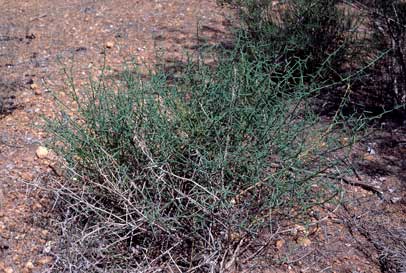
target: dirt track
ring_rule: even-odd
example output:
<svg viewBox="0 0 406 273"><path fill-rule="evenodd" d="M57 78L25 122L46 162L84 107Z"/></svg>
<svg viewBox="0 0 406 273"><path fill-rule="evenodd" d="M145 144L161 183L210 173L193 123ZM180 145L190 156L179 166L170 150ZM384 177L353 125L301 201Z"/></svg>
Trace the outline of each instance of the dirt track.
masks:
<svg viewBox="0 0 406 273"><path fill-rule="evenodd" d="M64 1L58 0L12 1L0 0L0 96L13 101L12 113L0 119L0 272L46 272L54 259L52 248L56 246L57 232L50 228L54 222L51 212L51 203L43 191L35 190L27 184L43 186L43 178L53 172L51 158L38 159L35 150L46 141L46 135L40 130L43 115L51 117L53 105L52 95L64 96L64 78L60 71L62 67L71 68L77 87L86 82L88 71L96 72L105 61L114 73L119 73L123 62L134 60L138 63L152 63L161 47L170 58L180 58L186 50L193 51L197 44L207 41L218 42L227 38L227 21L223 12L216 6L215 1L179 0L132 1L126 0L82 0ZM360 144L353 160L361 168L360 175L365 182L381 188L385 195L385 200L357 187L345 186L348 191L347 206L334 210L311 236L311 246L301 247L292 236L280 239L283 244L270 247L258 260L265 272L326 272L382 272L379 257L387 246L382 234L389 230L394 232L406 226L405 213L405 165L404 130L390 134L380 133L375 137L377 154L368 157L367 150L368 142ZM253 272L249 265L243 265L247 272ZM327 207L320 214L326 215ZM196 34L199 28L199 41Z"/></svg>

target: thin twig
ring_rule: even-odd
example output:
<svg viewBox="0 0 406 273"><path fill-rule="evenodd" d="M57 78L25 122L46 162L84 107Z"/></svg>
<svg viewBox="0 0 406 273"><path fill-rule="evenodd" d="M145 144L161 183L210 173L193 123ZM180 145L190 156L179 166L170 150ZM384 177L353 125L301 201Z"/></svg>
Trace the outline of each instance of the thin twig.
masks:
<svg viewBox="0 0 406 273"><path fill-rule="evenodd" d="M230 268L235 262L239 253L239 251L241 247L244 242L244 238L242 238L239 243L235 249L231 258L226 264L224 269L226 270Z"/></svg>
<svg viewBox="0 0 406 273"><path fill-rule="evenodd" d="M30 22L43 18L47 16L47 14L45 13L43 14L42 14L38 16L34 17L30 19Z"/></svg>
<svg viewBox="0 0 406 273"><path fill-rule="evenodd" d="M333 179L340 180L346 184L353 186L360 187L365 190L368 191L372 192L377 195L378 195L379 198L384 199L384 195L382 191L375 187L361 182L355 181L355 180L351 178L346 176L342 176L326 175L326 177Z"/></svg>
<svg viewBox="0 0 406 273"><path fill-rule="evenodd" d="M246 259L245 260L244 262L247 262L251 260L261 253L265 247L269 246L269 245L272 241L272 240L275 236L279 234L280 227L278 227L277 231L273 233L271 237L269 238L267 243L263 245L253 254Z"/></svg>

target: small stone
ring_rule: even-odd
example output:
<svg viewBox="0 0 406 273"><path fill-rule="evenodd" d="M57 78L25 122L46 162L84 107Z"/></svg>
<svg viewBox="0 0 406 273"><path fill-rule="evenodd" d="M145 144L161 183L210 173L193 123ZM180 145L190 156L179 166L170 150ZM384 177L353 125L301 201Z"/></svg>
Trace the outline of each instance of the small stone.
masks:
<svg viewBox="0 0 406 273"><path fill-rule="evenodd" d="M35 89L34 92L34 94L38 96L42 95L42 91L39 89Z"/></svg>
<svg viewBox="0 0 406 273"><path fill-rule="evenodd" d="M237 232L230 232L229 237L229 239L233 241L237 241L241 239L241 235Z"/></svg>
<svg viewBox="0 0 406 273"><path fill-rule="evenodd" d="M50 253L52 249L52 241L48 241L48 243L47 241L43 250L44 253Z"/></svg>
<svg viewBox="0 0 406 273"><path fill-rule="evenodd" d="M110 48L109 49L113 47L114 47L114 43L110 41L106 43L106 48Z"/></svg>
<svg viewBox="0 0 406 273"><path fill-rule="evenodd" d="M32 83L30 86L31 89L33 90L37 90L39 87L36 83Z"/></svg>
<svg viewBox="0 0 406 273"><path fill-rule="evenodd" d="M43 146L39 146L36 151L36 154L38 158L42 159L47 157L49 152L47 148Z"/></svg>
<svg viewBox="0 0 406 273"><path fill-rule="evenodd" d="M285 242L285 240L281 239L279 240L277 240L275 244L276 248L279 250L284 246Z"/></svg>
<svg viewBox="0 0 406 273"><path fill-rule="evenodd" d="M375 149L370 146L367 147L367 152L372 155L375 155L376 153Z"/></svg>
<svg viewBox="0 0 406 273"><path fill-rule="evenodd" d="M4 272L7 273L12 273L15 271L10 267L8 267L4 269Z"/></svg>
<svg viewBox="0 0 406 273"><path fill-rule="evenodd" d="M42 205L40 203L36 202L35 202L33 206L33 210L34 209L38 210L42 208Z"/></svg>
<svg viewBox="0 0 406 273"><path fill-rule="evenodd" d="M57 162L58 163L53 163L49 164L50 169L58 176L62 177L63 175L64 177L65 172L62 165L61 164Z"/></svg>
<svg viewBox="0 0 406 273"><path fill-rule="evenodd" d="M327 143L325 142L320 142L319 144L319 148L322 149L326 148L327 147Z"/></svg>
<svg viewBox="0 0 406 273"><path fill-rule="evenodd" d="M16 262L14 264L18 263L21 259L21 257L17 254L12 257L13 262Z"/></svg>
<svg viewBox="0 0 406 273"><path fill-rule="evenodd" d="M29 269L33 269L34 267L33 263L30 261L29 261L25 264L25 268Z"/></svg>
<svg viewBox="0 0 406 273"><path fill-rule="evenodd" d="M303 232L307 229L303 226L301 225L296 225L295 227L298 231Z"/></svg>
<svg viewBox="0 0 406 273"><path fill-rule="evenodd" d="M375 161L375 159L376 159L374 155L367 153L365 153L363 157L364 160L369 161Z"/></svg>
<svg viewBox="0 0 406 273"><path fill-rule="evenodd" d="M299 234L297 233L304 233L306 230L304 226L299 225L295 225L295 227L290 231L291 235L295 236Z"/></svg>
<svg viewBox="0 0 406 273"><path fill-rule="evenodd" d="M49 264L52 262L53 258L50 256L46 256L42 257L42 258L38 260L38 264L40 265L44 265Z"/></svg>
<svg viewBox="0 0 406 273"><path fill-rule="evenodd" d="M311 240L306 237L299 237L297 240L297 242L300 246L307 247L311 245Z"/></svg>
<svg viewBox="0 0 406 273"><path fill-rule="evenodd" d="M34 175L31 173L25 172L23 172L19 174L22 179L26 181L33 181L34 179Z"/></svg>
<svg viewBox="0 0 406 273"><path fill-rule="evenodd" d="M402 198L400 197L392 197L391 200L392 203L395 204L402 200Z"/></svg>
<svg viewBox="0 0 406 273"><path fill-rule="evenodd" d="M340 143L344 146L348 145L349 143L349 138L348 137L344 137L340 139Z"/></svg>

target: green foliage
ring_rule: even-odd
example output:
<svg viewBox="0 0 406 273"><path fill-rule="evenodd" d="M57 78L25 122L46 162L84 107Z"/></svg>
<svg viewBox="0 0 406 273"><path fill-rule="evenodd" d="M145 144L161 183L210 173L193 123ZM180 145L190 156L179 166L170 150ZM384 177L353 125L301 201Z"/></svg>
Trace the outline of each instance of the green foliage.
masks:
<svg viewBox="0 0 406 273"><path fill-rule="evenodd" d="M232 250L244 240L250 241L263 231L271 232L278 216L301 212L335 194L337 190L330 182L337 174L337 166L343 162L343 153L337 154L344 144L338 140L344 133L346 145L350 146L354 135L362 126L362 117L351 125L341 120L341 108L347 101L345 96L330 123L322 122L313 110L311 98L328 88L334 87L337 79L351 78L338 74L350 51L346 46L351 38L350 31L353 25L334 0L292 0L274 10L273 1L257 0L230 0L225 2L238 8L244 27L236 36L234 50L219 53L215 67L204 64L204 55L198 64L189 61L175 79L160 71L151 72L146 80L136 73L136 68L124 70L117 80L110 80L103 74L85 90L77 91L72 84L71 97L77 108L69 109L62 103L56 119L48 120L48 130L52 135L52 146L67 164L67 175L58 188L53 190L65 212L64 230L71 229L67 236L64 259L59 260L59 269L68 267L76 272L155 272L163 268L169 271L173 267L182 272L215 272L224 270ZM351 86L346 82L345 95L351 93ZM76 112L70 117L67 112Z"/></svg>
<svg viewBox="0 0 406 273"><path fill-rule="evenodd" d="M359 0L355 1L329 0L290 0L282 1L260 0L220 0L220 4L226 4L236 9L241 20L239 35L243 40L243 48L253 59L272 58L274 62L286 64L299 59L305 62L304 68L302 72L306 75L314 75L313 79L322 82L337 82L352 75L352 100L349 99L347 112L369 112L373 114L379 114L389 109L398 109L392 113L400 121L404 119L406 100L406 55L405 51L406 35L406 4L399 0ZM337 103L344 94L340 91L346 88L342 87L332 89L324 93L323 100L331 101L337 107ZM283 65L283 69L290 66Z"/></svg>
<svg viewBox="0 0 406 273"><path fill-rule="evenodd" d="M386 71L386 82L389 93L385 95L392 101L392 106L396 106L403 105L403 110L405 109L406 101L406 3L398 0L389 0L387 1L372 1L372 3L367 3L365 7L370 13L372 19L371 28L373 31L373 39L380 42L378 43L371 43L372 46L378 50L383 51L387 49L388 53L380 64ZM385 85L385 82L380 84Z"/></svg>
<svg viewBox="0 0 406 273"><path fill-rule="evenodd" d="M251 41L262 44L261 48L270 57L279 62L289 62L296 57L306 61L304 73L309 74L319 73L322 78L330 78L339 79L339 73L349 54L354 54L353 49L349 45L354 42L353 32L356 28L358 21L347 13L345 9L337 5L342 1L334 0L296 0L282 1L260 0L222 0L221 4L228 4L237 9L243 24L244 34L246 41Z"/></svg>
<svg viewBox="0 0 406 273"><path fill-rule="evenodd" d="M48 130L53 136L53 147L66 161L68 168L67 180L55 190L68 214L74 216L75 227L82 226L88 232L82 242L93 242L80 252L80 261L76 261L76 272L91 270L85 266L90 261L110 272L128 272L129 268L143 269L165 264L178 267L185 271L194 268L204 272L218 270L225 258L227 246L234 244L232 236L254 238L258 232L273 225L273 212L288 213L292 207L306 209L331 194L330 184L324 172L338 163L330 153L342 146L331 133L337 124L320 125L318 118L312 111L306 98L323 88L302 74L305 62L299 60L286 64L285 73L280 74L280 65L264 58L253 62L248 54L237 50L219 61L215 69L200 65L188 64L179 83L169 84L164 73L151 74L149 80L141 80L133 70L127 70L118 81L111 82L102 76L97 82L92 82L88 90L79 93L73 89L71 94L78 107L74 118L64 114L70 110L62 106L58 118L48 121ZM112 253L121 253L119 259Z"/></svg>

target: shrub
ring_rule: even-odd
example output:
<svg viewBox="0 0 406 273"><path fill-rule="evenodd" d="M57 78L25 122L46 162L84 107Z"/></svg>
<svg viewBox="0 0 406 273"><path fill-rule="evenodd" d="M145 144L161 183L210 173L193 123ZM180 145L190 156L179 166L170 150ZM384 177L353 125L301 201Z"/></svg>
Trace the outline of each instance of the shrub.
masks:
<svg viewBox="0 0 406 273"><path fill-rule="evenodd" d="M260 0L221 0L222 4L226 3L237 9L247 41L254 41L263 45L261 47L269 57L273 57L275 61L287 63L296 58L306 60L305 73L310 75L318 72L322 79L330 78L339 79L350 54L355 59L356 47L349 47L354 41L354 32L359 24L358 20L349 14L346 8L339 0L296 0L282 1Z"/></svg>
<svg viewBox="0 0 406 273"><path fill-rule="evenodd" d="M339 82L341 78L351 79L351 99L347 101L346 113L367 113L375 115L387 112L391 112L390 116L403 122L405 114L406 96L406 59L405 55L406 25L406 5L404 1L394 0L387 1L381 0L356 0L352 1L332 0L294 0L282 1L260 0L218 0L223 4L228 4L236 9L241 20L239 34L242 38L243 48L253 59L269 58L278 63L283 64L280 68L290 69L288 63L295 63L295 59L301 59L305 64L302 72L306 75L318 75L311 78L320 82ZM330 106L335 112L344 94L345 86L335 86L320 95L320 99Z"/></svg>
<svg viewBox="0 0 406 273"><path fill-rule="evenodd" d="M392 106L406 105L406 50L406 3L398 0L380 1L367 1L365 8L368 11L371 18L371 28L373 32L373 41L370 46L379 51L389 51L385 57L379 64L379 68L383 68L384 72L384 82L381 81L381 86L387 86L387 91L390 91L385 96L390 98Z"/></svg>
<svg viewBox="0 0 406 273"><path fill-rule="evenodd" d="M332 133L337 124L318 124L319 119L311 110L307 98L322 88L302 74L305 63L299 60L285 64L284 73L279 73L282 65L265 58L255 62L244 52L237 51L218 61L216 69L188 64L180 81L176 85L169 83L163 73L152 73L149 80L144 80L131 70L124 71L118 81L109 81L103 76L82 93L72 89L72 99L77 103L76 116L68 116L66 106L61 105L58 118L48 121L48 130L53 136L53 148L66 161L68 173L54 192L64 213L62 230L67 232L57 269L61 271L69 268L75 272L155 272L160 268L176 268L181 271L212 272L225 268L236 246L257 236L258 232L272 228L276 221L275 214L290 214L293 207L302 211L334 192L329 182L325 172L338 163L330 154L342 146Z"/></svg>

